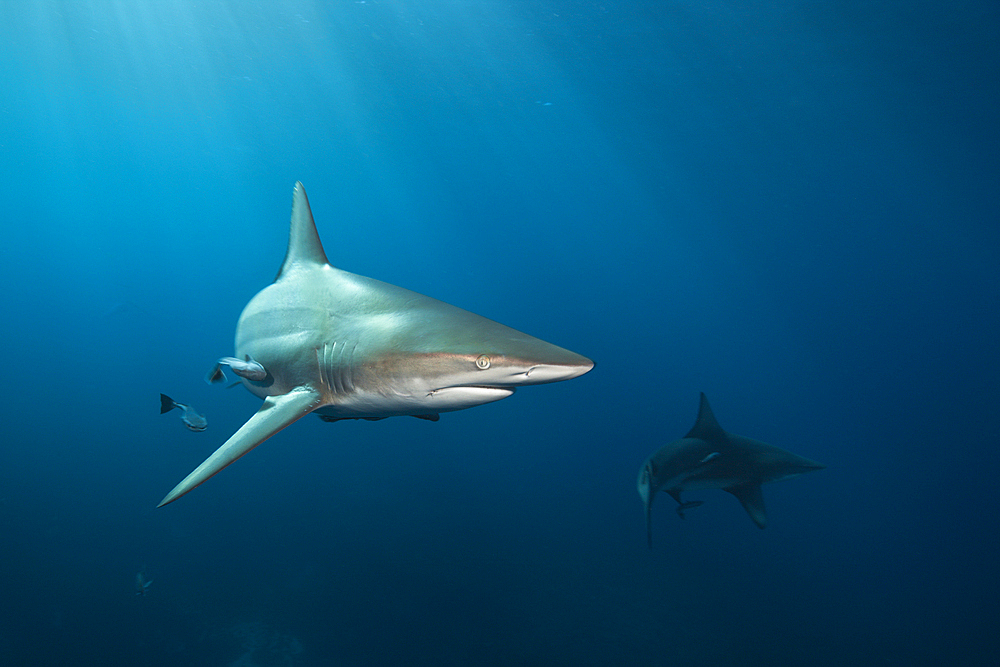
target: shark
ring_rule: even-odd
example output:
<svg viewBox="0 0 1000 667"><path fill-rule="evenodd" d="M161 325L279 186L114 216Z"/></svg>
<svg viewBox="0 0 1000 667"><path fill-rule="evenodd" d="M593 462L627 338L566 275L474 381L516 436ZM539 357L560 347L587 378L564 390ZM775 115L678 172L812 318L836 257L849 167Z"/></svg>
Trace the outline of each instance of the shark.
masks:
<svg viewBox="0 0 1000 667"><path fill-rule="evenodd" d="M651 508L656 494L662 490L678 503L677 513L683 518L685 511L701 505L702 501L682 501L681 492L708 489L722 489L736 497L756 525L762 529L768 524L761 488L761 484L792 478L827 466L770 444L724 431L716 419L705 394L701 392L699 411L695 425L684 438L669 443L650 456L641 466L637 483L639 494L645 506L648 547L652 548Z"/></svg>
<svg viewBox="0 0 1000 667"><path fill-rule="evenodd" d="M326 257L303 184L294 185L289 237L286 253L275 281L256 294L245 307L236 326L234 359L254 360L264 372L259 380L253 372L240 375L240 383L264 401L258 412L162 499L160 507L179 499L283 429L312 412L331 422L343 419L377 420L397 416L411 416L436 422L440 414L469 408L510 397L518 387L566 380L583 375L595 366L588 358L447 303L393 285L335 268Z"/></svg>

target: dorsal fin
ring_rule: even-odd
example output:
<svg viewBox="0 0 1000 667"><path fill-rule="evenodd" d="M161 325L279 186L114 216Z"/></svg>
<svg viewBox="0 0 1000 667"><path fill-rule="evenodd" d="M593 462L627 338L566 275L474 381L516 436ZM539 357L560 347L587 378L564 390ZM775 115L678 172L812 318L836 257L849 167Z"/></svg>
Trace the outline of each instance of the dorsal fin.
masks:
<svg viewBox="0 0 1000 667"><path fill-rule="evenodd" d="M323 248L313 218L306 193L301 182L296 182L293 192L293 200L288 247L282 264L275 281L281 279L286 273L292 271L296 266L329 264Z"/></svg>
<svg viewBox="0 0 1000 667"><path fill-rule="evenodd" d="M688 438L695 438L711 442L713 441L726 440L726 434L717 421L708 402L706 395L702 392L700 395L700 404L698 416L695 424L685 437Z"/></svg>

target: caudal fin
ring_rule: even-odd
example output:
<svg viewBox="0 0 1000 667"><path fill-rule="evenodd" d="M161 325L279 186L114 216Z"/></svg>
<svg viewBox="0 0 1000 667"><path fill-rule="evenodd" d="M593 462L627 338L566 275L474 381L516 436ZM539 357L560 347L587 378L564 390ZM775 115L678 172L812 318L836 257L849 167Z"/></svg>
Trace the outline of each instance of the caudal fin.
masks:
<svg viewBox="0 0 1000 667"><path fill-rule="evenodd" d="M216 363L214 367L207 373L204 379L207 384L216 384L226 382L226 377L221 367L221 363Z"/></svg>
<svg viewBox="0 0 1000 667"><path fill-rule="evenodd" d="M176 403L171 398L166 395L161 393L160 396L161 401L161 405L160 414L163 414L177 407Z"/></svg>

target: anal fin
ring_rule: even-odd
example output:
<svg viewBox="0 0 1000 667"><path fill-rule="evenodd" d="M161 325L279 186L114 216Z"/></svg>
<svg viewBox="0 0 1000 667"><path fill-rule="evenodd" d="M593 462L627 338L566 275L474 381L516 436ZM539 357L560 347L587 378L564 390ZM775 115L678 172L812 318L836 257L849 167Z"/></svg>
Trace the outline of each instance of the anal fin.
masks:
<svg viewBox="0 0 1000 667"><path fill-rule="evenodd" d="M279 396L269 396L256 414L252 417L220 447L182 481L159 503L158 508L172 502L201 484L278 432L320 406L321 398L317 392L306 390L298 390Z"/></svg>

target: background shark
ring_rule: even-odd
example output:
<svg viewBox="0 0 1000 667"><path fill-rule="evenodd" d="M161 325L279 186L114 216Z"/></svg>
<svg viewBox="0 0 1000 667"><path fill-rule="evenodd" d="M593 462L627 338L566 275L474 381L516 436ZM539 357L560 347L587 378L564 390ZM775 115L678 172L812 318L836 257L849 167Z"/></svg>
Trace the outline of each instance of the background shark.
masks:
<svg viewBox="0 0 1000 667"><path fill-rule="evenodd" d="M736 496L758 528L766 528L767 520L761 489L762 484L789 478L824 468L824 465L774 446L723 430L715 418L705 394L701 392L699 413L695 425L684 438L667 444L644 462L638 475L638 491L645 505L648 545L652 547L651 528L651 507L656 493L663 490L677 501L679 515L683 518L683 511L701 505L699 501L682 502L681 491L704 489L722 489Z"/></svg>
<svg viewBox="0 0 1000 667"><path fill-rule="evenodd" d="M224 444L172 490L158 506L170 503L199 485L285 427L314 410L327 419L376 419L407 415L436 420L438 413L468 408L510 396L518 386L567 380L588 372L595 364L589 359L464 310L414 292L331 267L323 249L302 183L295 183L288 248L275 282L254 296L242 312L236 331L236 359L253 359L267 372L262 379L240 378L249 391L265 400L260 410Z"/></svg>

